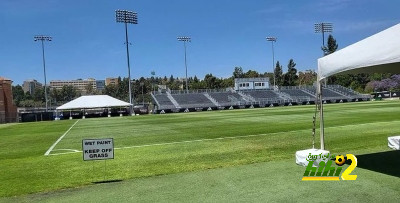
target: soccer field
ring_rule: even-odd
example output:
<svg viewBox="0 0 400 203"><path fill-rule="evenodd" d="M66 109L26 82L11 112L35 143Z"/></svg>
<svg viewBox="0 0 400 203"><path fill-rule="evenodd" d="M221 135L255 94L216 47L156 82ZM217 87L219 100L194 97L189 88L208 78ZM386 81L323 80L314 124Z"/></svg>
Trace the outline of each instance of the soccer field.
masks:
<svg viewBox="0 0 400 203"><path fill-rule="evenodd" d="M243 167L251 178L260 173L258 166L264 166L271 170L280 170L289 174L283 180L300 182L304 168L295 165L294 155L297 150L311 148L312 139L311 135L314 106L300 106L216 111L206 112L107 118L57 121L0 126L0 152L1 158L0 197L18 196L33 193L55 191L60 189L86 186L98 181L109 180L126 180L131 179L139 181L154 180L155 176L171 174L176 178L184 180L192 173L207 173L206 169L228 170L230 175L238 167ZM326 148L335 154L363 154L388 151L387 136L400 135L400 101L383 101L381 102L367 102L325 105ZM93 138L114 138L115 159L104 161L82 161L82 139L91 139ZM368 178L377 179L382 174L359 169L360 173L368 174ZM399 177L393 177L395 181L385 176L389 188L394 184L400 185ZM299 173L294 175L281 168L284 164L290 166ZM115 185L114 192L120 191L121 184L128 184L124 181ZM375 182L369 181L365 187L374 187ZM399 195L399 187L390 192ZM316 147L319 148L319 136L316 136ZM248 179L248 184L255 184L253 179ZM197 191L203 187L198 185ZM161 177L168 179L172 176ZM381 188L377 193L386 188ZM82 191L88 190L83 187ZM56 192L53 197L57 198ZM45 156L46 151L49 155Z"/></svg>

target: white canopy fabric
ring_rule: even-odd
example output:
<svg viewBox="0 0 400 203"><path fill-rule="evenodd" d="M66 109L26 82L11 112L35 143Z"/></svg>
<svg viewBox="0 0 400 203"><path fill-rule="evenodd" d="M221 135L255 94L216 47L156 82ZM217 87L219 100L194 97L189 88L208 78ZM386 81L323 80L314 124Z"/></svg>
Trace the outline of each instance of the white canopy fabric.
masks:
<svg viewBox="0 0 400 203"><path fill-rule="evenodd" d="M400 73L400 24L396 25L376 34L324 57L318 59L318 72L319 80L321 80L332 75L340 73Z"/></svg>
<svg viewBox="0 0 400 203"><path fill-rule="evenodd" d="M63 105L55 109L60 110L83 109L98 108L119 107L124 107L132 105L128 103L114 98L110 96L106 95L93 95L89 96L82 96Z"/></svg>
<svg viewBox="0 0 400 203"><path fill-rule="evenodd" d="M324 57L318 59L318 98L320 105L320 127L321 149L324 150L324 123L321 80L335 74L344 73L400 73L400 24L396 25L376 34Z"/></svg>

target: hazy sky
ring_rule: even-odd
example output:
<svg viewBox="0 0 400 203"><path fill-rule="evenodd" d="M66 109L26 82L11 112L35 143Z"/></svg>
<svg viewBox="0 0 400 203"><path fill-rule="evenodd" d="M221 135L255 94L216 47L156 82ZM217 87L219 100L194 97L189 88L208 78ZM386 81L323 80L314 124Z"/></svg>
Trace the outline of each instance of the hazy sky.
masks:
<svg viewBox="0 0 400 203"><path fill-rule="evenodd" d="M122 9L138 12L138 25L128 25L130 42L131 70L132 78L150 77L153 69L157 76L185 77L183 42L177 41L176 36L191 36L193 41L187 46L188 75L203 78L208 72L218 77L226 77L231 76L235 66L240 66L246 71L250 69L262 72L272 72L272 57L271 42L267 42L265 37L274 36L278 38L275 47L275 57L281 64L285 73L289 59L293 58L299 71L317 68L317 60L321 55L322 35L314 33L314 22L331 22L334 26L333 35L341 48L349 45L400 22L400 0L283 0L279 1L265 0L139 0L0 0L0 76L12 79L16 85L27 79L36 79L43 83L44 79L43 72L41 45L33 40L34 35L42 34L53 36L53 42L45 42L47 80L87 78L105 79L107 77L127 76L127 69L124 25L115 21L115 9Z"/></svg>

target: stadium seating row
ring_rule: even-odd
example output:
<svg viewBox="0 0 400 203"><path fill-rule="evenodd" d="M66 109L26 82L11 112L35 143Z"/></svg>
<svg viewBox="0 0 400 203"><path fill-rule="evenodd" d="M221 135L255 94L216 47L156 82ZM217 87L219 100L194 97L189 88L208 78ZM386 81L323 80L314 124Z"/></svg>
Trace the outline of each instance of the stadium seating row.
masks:
<svg viewBox="0 0 400 203"><path fill-rule="evenodd" d="M232 90L219 92L215 91L199 91L196 93L175 93L171 94L170 92L165 93L161 92L152 95L159 110L166 109L173 109L182 108L186 109L191 108L208 108L227 107L236 105L253 105L266 106L272 104L280 105L285 104L312 102L315 102L316 87L308 86L306 87L282 87L278 90L273 90L269 89L263 90L249 90L237 92ZM333 102L337 100L344 101L342 100L349 101L367 98L363 95L350 89L337 85L331 85L323 88L322 92L324 100L328 100Z"/></svg>

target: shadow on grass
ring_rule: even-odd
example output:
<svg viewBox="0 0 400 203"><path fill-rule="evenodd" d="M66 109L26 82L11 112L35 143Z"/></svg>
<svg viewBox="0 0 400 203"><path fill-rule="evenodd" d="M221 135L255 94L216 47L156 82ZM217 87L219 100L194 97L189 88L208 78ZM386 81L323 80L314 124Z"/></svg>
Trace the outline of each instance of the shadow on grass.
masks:
<svg viewBox="0 0 400 203"><path fill-rule="evenodd" d="M95 184L99 184L110 183L120 182L123 180L117 179L119 180L107 180L101 181L91 182Z"/></svg>
<svg viewBox="0 0 400 203"><path fill-rule="evenodd" d="M380 173L393 176L398 177L400 178L400 150L395 150L397 151L390 151L374 153L368 154L356 155L357 161L357 168L361 168ZM345 164L351 164L351 160L347 160Z"/></svg>

